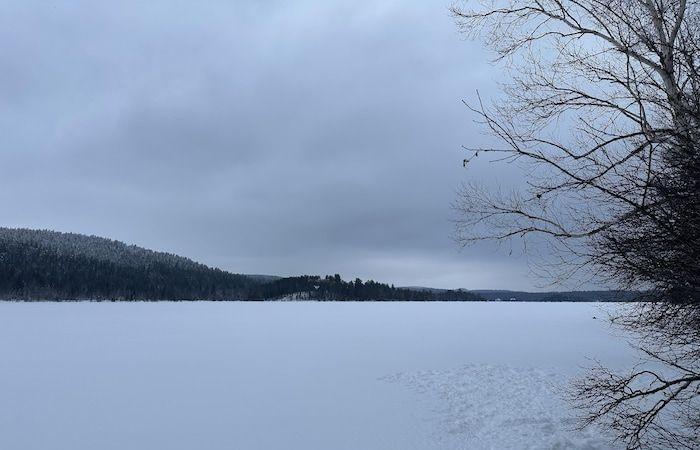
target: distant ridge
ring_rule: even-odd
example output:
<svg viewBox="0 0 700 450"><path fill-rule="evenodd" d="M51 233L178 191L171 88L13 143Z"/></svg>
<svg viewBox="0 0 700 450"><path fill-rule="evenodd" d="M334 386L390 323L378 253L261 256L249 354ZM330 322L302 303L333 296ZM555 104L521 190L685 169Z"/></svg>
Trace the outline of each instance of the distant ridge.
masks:
<svg viewBox="0 0 700 450"><path fill-rule="evenodd" d="M257 274L246 274L244 275L258 282L263 283L267 283L275 281L284 278L280 276L271 275Z"/></svg>
<svg viewBox="0 0 700 450"><path fill-rule="evenodd" d="M321 277L308 275L284 278L268 275L249 275L235 274L201 264L187 258L164 252L158 252L106 238L45 230L0 228L0 299L9 300L258 300L298 300L363 301L367 300L446 301L464 301L483 300L477 294L461 291L416 291L398 288L369 280L343 281L339 275Z"/></svg>
<svg viewBox="0 0 700 450"><path fill-rule="evenodd" d="M450 290L421 287L400 288L370 280L343 281L339 275L281 277L270 275L250 275L236 274L210 267L171 253L153 251L107 238L55 231L0 227L0 299L9 300L271 300L384 301L544 301L551 302L574 301L634 301L634 293L614 291L581 291L536 293L502 290Z"/></svg>
<svg viewBox="0 0 700 450"><path fill-rule="evenodd" d="M535 292L502 290L471 290L459 289L458 291L470 292L480 296L486 301L508 301L531 302L620 302L633 301L639 296L636 292L612 290L568 291ZM439 292L443 289L415 286L404 287L404 288L420 292L424 291L431 292Z"/></svg>
<svg viewBox="0 0 700 450"><path fill-rule="evenodd" d="M547 292L532 292L501 290L471 290L475 293L481 296L488 301L512 301L535 302L617 302L630 301L634 300L636 293L625 291L617 291L613 290L603 291L569 291Z"/></svg>

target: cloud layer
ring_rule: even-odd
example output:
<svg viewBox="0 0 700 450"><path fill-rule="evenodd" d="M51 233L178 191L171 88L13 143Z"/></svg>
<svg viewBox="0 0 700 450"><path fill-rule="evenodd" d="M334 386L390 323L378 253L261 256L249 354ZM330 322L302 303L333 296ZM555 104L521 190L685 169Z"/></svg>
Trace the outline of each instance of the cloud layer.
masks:
<svg viewBox="0 0 700 450"><path fill-rule="evenodd" d="M460 101L473 96L476 89L492 94L498 74L478 44L461 39L443 1L344 1L286 2L125 0L120 2L3 0L0 21L0 128L4 133L0 154L0 222L5 225L55 229L101 235L183 255L236 272L281 274L338 273L407 285L478 288L533 288L524 262L486 245L459 252L451 237L451 204L459 183L469 175L461 167L460 145L486 140ZM481 163L469 176L490 179L503 177L505 172Z"/></svg>

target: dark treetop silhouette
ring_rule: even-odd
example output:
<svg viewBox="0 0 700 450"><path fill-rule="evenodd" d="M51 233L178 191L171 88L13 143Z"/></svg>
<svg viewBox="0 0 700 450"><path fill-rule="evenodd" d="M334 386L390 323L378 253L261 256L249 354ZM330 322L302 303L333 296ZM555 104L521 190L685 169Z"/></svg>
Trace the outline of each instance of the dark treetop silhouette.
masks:
<svg viewBox="0 0 700 450"><path fill-rule="evenodd" d="M206 266L173 254L157 252L99 237L39 230L0 228L0 298L38 300L46 299L145 300L259 300L283 298L330 300L483 300L479 295L464 291L403 289L370 280L343 281L339 275L325 277L305 276L282 278L274 277L268 278L235 274Z"/></svg>
<svg viewBox="0 0 700 450"><path fill-rule="evenodd" d="M644 290L643 303L626 309L615 322L636 335L645 354L664 370L651 371L648 366L621 376L601 368L579 385L575 397L584 414L583 423L602 422L612 428L629 449L653 446L693 448L700 446L700 7L697 1L673 0L501 0L479 9L452 8L463 32L482 36L514 77L505 90L505 100L492 106L480 102L471 107L504 147L470 149L474 158L480 153L526 164L531 175L527 189L508 193L494 192L475 185L466 186L455 207L462 215L457 227L462 244L485 239L535 238L546 241L550 250L538 268L555 279L597 280L620 287Z"/></svg>

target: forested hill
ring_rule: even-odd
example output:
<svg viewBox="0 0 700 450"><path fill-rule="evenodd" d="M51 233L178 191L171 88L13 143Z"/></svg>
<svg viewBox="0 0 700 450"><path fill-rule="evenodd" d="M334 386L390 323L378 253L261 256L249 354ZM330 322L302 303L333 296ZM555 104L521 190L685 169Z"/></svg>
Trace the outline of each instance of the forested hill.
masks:
<svg viewBox="0 0 700 450"><path fill-rule="evenodd" d="M243 276L208 267L186 258L167 253L152 251L117 241L93 236L42 230L0 228L0 297L14 299L113 299L117 300L150 299L156 300L165 299L244 299L249 288L255 281Z"/></svg>
<svg viewBox="0 0 700 450"><path fill-rule="evenodd" d="M108 300L249 300L288 299L353 300L480 300L480 296L464 291L419 292L370 281L345 282L338 275L325 277L307 276L284 278L252 276L231 273L207 266L173 254L153 251L105 238L44 230L0 228L0 299L39 300L76 300L85 299Z"/></svg>

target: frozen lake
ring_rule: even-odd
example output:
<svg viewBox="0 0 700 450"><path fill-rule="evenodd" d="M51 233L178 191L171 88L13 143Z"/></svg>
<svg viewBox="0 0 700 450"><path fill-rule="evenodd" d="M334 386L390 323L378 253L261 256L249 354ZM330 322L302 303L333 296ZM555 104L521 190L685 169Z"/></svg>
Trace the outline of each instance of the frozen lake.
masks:
<svg viewBox="0 0 700 450"><path fill-rule="evenodd" d="M194 303L0 303L0 448L18 450L182 450L186 449L287 450L370 450L610 448L596 432L571 432L570 412L559 396L567 378L575 375L594 358L613 366L630 364L634 355L622 340L611 335L599 305L552 303Z"/></svg>

